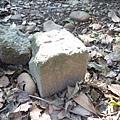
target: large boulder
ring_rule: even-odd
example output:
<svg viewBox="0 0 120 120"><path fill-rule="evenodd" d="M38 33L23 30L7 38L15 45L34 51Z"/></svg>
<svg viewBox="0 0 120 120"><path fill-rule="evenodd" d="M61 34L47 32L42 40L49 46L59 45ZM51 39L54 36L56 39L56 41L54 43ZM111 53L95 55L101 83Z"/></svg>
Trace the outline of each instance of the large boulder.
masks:
<svg viewBox="0 0 120 120"><path fill-rule="evenodd" d="M42 97L46 97L58 92L62 90L68 86L66 85L70 85L74 86L77 81L80 81L84 79L84 77L86 70L88 58L88 51L87 53L86 48L84 45L79 39L75 37L69 32L63 29L61 30L53 30L49 32L39 33L35 33L32 39L32 56L33 56L29 63L29 66L31 74L35 79L36 80L39 92Z"/></svg>
<svg viewBox="0 0 120 120"><path fill-rule="evenodd" d="M31 54L31 49L30 51L31 47L30 42L27 37L22 36L20 35L20 31L18 31L14 25L9 26L5 26L0 24L0 58L1 62L8 64L14 64L18 65L21 64L25 64L30 60Z"/></svg>

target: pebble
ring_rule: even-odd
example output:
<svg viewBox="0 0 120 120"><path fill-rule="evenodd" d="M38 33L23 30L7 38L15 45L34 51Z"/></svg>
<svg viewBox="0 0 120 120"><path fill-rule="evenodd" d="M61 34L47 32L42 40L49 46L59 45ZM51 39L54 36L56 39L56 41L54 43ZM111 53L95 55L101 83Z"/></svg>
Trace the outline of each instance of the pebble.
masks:
<svg viewBox="0 0 120 120"><path fill-rule="evenodd" d="M72 12L71 12L69 16L70 18L79 22L81 21L85 22L89 20L90 16L89 14L83 11L74 11Z"/></svg>
<svg viewBox="0 0 120 120"><path fill-rule="evenodd" d="M16 14L18 15L13 15L11 16L11 20L22 20L22 18L20 14Z"/></svg>
<svg viewBox="0 0 120 120"><path fill-rule="evenodd" d="M75 25L70 23L66 23L64 26L64 28L67 28L65 29L71 32L73 32L74 28L75 30Z"/></svg>
<svg viewBox="0 0 120 120"><path fill-rule="evenodd" d="M36 25L30 25L26 27L26 31L28 31L33 32L35 29Z"/></svg>
<svg viewBox="0 0 120 120"><path fill-rule="evenodd" d="M59 25L55 23L51 20L49 20L43 23L43 31L47 31L46 32L56 29L60 29L64 26Z"/></svg>

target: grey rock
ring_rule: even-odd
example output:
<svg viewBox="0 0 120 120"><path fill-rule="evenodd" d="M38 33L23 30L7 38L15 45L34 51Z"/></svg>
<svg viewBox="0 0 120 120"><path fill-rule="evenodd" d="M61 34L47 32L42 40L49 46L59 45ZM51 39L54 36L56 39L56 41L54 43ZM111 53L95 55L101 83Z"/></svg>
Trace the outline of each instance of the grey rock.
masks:
<svg viewBox="0 0 120 120"><path fill-rule="evenodd" d="M69 0L68 3L73 6L81 2L77 0Z"/></svg>
<svg viewBox="0 0 120 120"><path fill-rule="evenodd" d="M53 30L49 32L39 33L35 33L32 39L32 58L29 63L29 67L31 75L34 77L37 83L38 88L39 92L42 97L46 97L58 92L66 88L68 84L69 85L74 86L77 81L80 81L84 79L85 74L87 65L88 57L88 51L87 53L86 48L84 45L78 38L74 37L71 33L64 29L60 29L62 30Z"/></svg>
<svg viewBox="0 0 120 120"><path fill-rule="evenodd" d="M64 28L71 32L73 32L74 28L75 30L75 25L70 23L66 23L64 26Z"/></svg>
<svg viewBox="0 0 120 120"><path fill-rule="evenodd" d="M33 32L35 29L36 25L30 25L26 27L26 31L28 31Z"/></svg>
<svg viewBox="0 0 120 120"><path fill-rule="evenodd" d="M83 11L75 11L71 12L69 16L70 18L79 22L81 21L85 21L84 22L89 20L90 16L89 14Z"/></svg>
<svg viewBox="0 0 120 120"><path fill-rule="evenodd" d="M22 18L20 14L16 14L18 15L12 15L10 19L13 20L22 20Z"/></svg>
<svg viewBox="0 0 120 120"><path fill-rule="evenodd" d="M52 21L53 20L49 20L44 23L43 24L43 31L47 31L46 32L56 29L61 29L63 26L57 24Z"/></svg>
<svg viewBox="0 0 120 120"><path fill-rule="evenodd" d="M26 28L26 26L22 25L17 25L17 28L22 31L24 31Z"/></svg>
<svg viewBox="0 0 120 120"><path fill-rule="evenodd" d="M19 35L19 31L15 28L17 27L12 26L8 26L0 25L0 59L3 63L10 64L25 64L29 61L31 56L31 52L30 48L31 48L30 42L27 37L22 37Z"/></svg>

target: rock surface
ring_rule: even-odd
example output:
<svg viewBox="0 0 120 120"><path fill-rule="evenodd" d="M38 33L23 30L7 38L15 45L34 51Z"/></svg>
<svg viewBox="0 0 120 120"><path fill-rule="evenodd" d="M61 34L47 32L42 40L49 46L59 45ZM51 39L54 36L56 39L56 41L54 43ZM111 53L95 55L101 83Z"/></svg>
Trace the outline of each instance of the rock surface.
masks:
<svg viewBox="0 0 120 120"><path fill-rule="evenodd" d="M71 12L69 16L70 18L79 22L83 21L84 22L89 20L90 16L89 14L83 11L74 11L72 12Z"/></svg>
<svg viewBox="0 0 120 120"><path fill-rule="evenodd" d="M28 39L28 38L20 36L19 33L21 31L17 31L17 29L13 26L8 27L10 26L8 26L0 25L0 59L3 63L10 64L14 64L18 65L21 64L25 64L29 61L31 56L31 52L30 47L31 47L30 42Z"/></svg>
<svg viewBox="0 0 120 120"><path fill-rule="evenodd" d="M49 96L62 90L68 86L66 85L70 85L74 86L76 82L76 81L80 81L85 78L84 77L86 70L87 63L88 59L88 53L86 50L86 48L82 42L67 31L63 29L61 30L54 30L49 32L39 33L35 33L33 38L32 41L32 51L33 56L29 64L30 71L32 75L35 79L36 80L40 95L43 97Z"/></svg>

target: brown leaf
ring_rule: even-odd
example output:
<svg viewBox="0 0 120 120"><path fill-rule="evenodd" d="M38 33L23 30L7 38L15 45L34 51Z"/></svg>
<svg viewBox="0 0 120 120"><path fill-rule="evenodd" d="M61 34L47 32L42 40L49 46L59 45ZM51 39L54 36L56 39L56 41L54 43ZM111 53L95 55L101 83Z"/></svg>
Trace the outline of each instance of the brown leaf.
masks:
<svg viewBox="0 0 120 120"><path fill-rule="evenodd" d="M15 113L10 113L8 116L9 120L21 120L22 119L22 115L21 112L13 112Z"/></svg>
<svg viewBox="0 0 120 120"><path fill-rule="evenodd" d="M79 96L73 97L73 100L83 107L84 108L93 113L96 114L96 111L93 105L90 101L88 97L82 92L78 95ZM69 86L68 87L68 93L71 94L71 92L72 92L74 88Z"/></svg>
<svg viewBox="0 0 120 120"><path fill-rule="evenodd" d="M20 90L16 92L15 91L15 95L17 102L22 103L24 103L30 100L30 98L27 92Z"/></svg>
<svg viewBox="0 0 120 120"><path fill-rule="evenodd" d="M108 85L108 88L115 94L119 96L120 96L120 85L118 84L110 84L112 85Z"/></svg>
<svg viewBox="0 0 120 120"><path fill-rule="evenodd" d="M99 24L97 24L93 23L95 24L91 24L88 26L93 28L93 30L97 30L101 29L102 26Z"/></svg>

